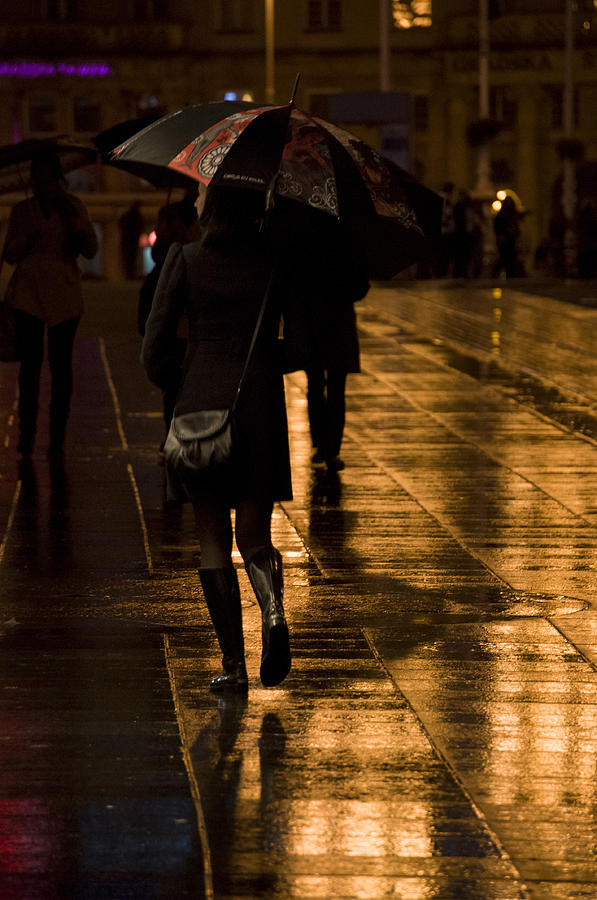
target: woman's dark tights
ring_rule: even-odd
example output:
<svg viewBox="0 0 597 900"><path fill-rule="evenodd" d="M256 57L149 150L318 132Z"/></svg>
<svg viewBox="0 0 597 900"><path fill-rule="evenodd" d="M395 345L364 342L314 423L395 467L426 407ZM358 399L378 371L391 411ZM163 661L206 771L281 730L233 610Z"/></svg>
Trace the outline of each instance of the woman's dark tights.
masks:
<svg viewBox="0 0 597 900"><path fill-rule="evenodd" d="M232 539L233 535L230 509L227 503L209 499L194 501L194 507L201 559L201 568L231 568ZM235 536L238 549L244 561L248 560L258 549L271 546L271 522L273 503L269 501L246 500L240 502L236 508L235 525Z"/></svg>
<svg viewBox="0 0 597 900"><path fill-rule="evenodd" d="M19 310L14 310L18 348L20 360L19 379L19 403L20 447L27 452L32 449L36 431L41 369L43 363L45 322ZM48 328L48 358L51 374L50 441L57 449L62 443L69 413L73 379L72 372L72 357L75 335L79 321L78 316Z"/></svg>

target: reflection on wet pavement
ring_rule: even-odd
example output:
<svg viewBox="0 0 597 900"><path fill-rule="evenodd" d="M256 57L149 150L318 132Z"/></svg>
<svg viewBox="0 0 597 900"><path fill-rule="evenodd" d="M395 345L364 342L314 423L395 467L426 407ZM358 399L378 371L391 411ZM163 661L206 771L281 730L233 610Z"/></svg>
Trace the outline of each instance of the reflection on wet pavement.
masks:
<svg viewBox="0 0 597 900"><path fill-rule="evenodd" d="M371 301L361 306L363 374L349 378L345 470L331 478L311 470L304 376L293 374L287 381L295 498L275 510L274 538L284 557L295 665L282 687L266 691L259 685L260 616L238 557L250 679L249 698L212 698L205 686L219 666L219 655L198 587L195 528L189 507L163 508L163 471L155 464L161 435L160 398L144 381L134 340L109 331L105 351L119 405L115 411L95 339L84 331L76 363L83 372L74 408L72 442L63 470L52 470L41 452L19 471L10 459L0 479L0 512L7 527L0 550L0 695L6 700L0 749L0 897L51 896L65 883L72 896L254 898L453 900L556 900L596 896L597 618L594 609L597 459L594 443L562 429L557 416L539 415L489 369L465 370L456 353L439 342L435 327L475 342L503 366L530 343L537 298L525 298L518 310L505 298L460 291L461 315L448 327L445 297L418 304L406 292L398 315ZM594 364L588 358L587 311L568 332L547 303L531 362L573 363L579 398L589 406ZM91 286L90 322L112 307L106 286ZM418 334L403 327L399 316L416 309ZM0 402L8 417L14 397L3 383ZM131 300L112 309L114 322L128 309L134 327ZM512 322L526 335L516 349Z"/></svg>
<svg viewBox="0 0 597 900"><path fill-rule="evenodd" d="M252 683L249 699L212 699L201 687L218 661L215 652L209 658L195 648L192 635L170 636L168 659L209 838L214 892L216 897L382 897L391 892L403 897L471 897L502 898L519 896L521 888L514 869L453 773L436 753L408 702L397 692L360 629L334 624L332 642L329 628L313 623L293 627L295 667L281 690L264 691Z"/></svg>
<svg viewBox="0 0 597 900"><path fill-rule="evenodd" d="M178 747L178 736L168 681L163 665L161 634L129 626L78 622L57 627L26 627L15 624L1 637L0 688L2 699L2 734L0 741L0 896L5 900L69 897L198 897L196 887L201 881L194 812Z"/></svg>

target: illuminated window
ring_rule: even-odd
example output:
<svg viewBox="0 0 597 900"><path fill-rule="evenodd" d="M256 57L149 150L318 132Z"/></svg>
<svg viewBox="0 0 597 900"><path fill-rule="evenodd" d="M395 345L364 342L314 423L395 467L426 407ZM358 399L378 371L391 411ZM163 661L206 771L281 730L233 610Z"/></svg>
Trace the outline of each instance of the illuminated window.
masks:
<svg viewBox="0 0 597 900"><path fill-rule="evenodd" d="M392 0L394 26L399 29L409 29L413 27L430 27L432 24L432 0Z"/></svg>
<svg viewBox="0 0 597 900"><path fill-rule="evenodd" d="M57 110L55 97L51 95L38 95L31 97L29 103L29 127L31 134L56 132L57 127Z"/></svg>
<svg viewBox="0 0 597 900"><path fill-rule="evenodd" d="M220 0L219 4L218 13L217 29L221 32L250 32L254 31L254 5L253 0Z"/></svg>
<svg viewBox="0 0 597 900"><path fill-rule="evenodd" d="M307 9L307 29L313 31L340 31L342 26L342 9L341 0L308 0Z"/></svg>

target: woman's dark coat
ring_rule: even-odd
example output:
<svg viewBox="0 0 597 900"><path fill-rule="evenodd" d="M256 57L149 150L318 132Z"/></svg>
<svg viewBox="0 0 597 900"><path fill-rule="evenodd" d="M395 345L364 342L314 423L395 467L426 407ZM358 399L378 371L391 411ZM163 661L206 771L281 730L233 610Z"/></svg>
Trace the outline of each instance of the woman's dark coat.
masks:
<svg viewBox="0 0 597 900"><path fill-rule="evenodd" d="M262 237L256 233L250 236L221 238L213 244L173 244L168 253L158 283L143 342L142 360L151 381L159 387L166 384L173 364L175 343L181 315L186 314L188 321L188 347L182 369L182 378L174 414L230 407L233 402L260 307L271 274L271 256ZM276 289L271 292L264 319L236 409L237 425L235 463L225 485L201 481L185 485L192 498L225 491L232 505L243 499L286 500L292 497L284 388L277 347L279 311Z"/></svg>
<svg viewBox="0 0 597 900"><path fill-rule="evenodd" d="M369 288L367 266L361 250L337 221L328 216L318 219L311 216L311 226L295 239L295 254L301 261L300 276L291 279L286 293L284 307L285 371L314 368L343 373L360 372L360 355L354 303L365 296Z"/></svg>

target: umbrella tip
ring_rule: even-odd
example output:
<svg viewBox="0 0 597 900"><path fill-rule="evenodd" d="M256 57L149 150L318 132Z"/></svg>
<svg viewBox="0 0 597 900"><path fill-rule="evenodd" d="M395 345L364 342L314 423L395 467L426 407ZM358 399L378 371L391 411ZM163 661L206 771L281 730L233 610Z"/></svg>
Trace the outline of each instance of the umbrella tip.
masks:
<svg viewBox="0 0 597 900"><path fill-rule="evenodd" d="M302 72L298 72L296 75L292 92L290 100L288 105L294 105L295 100Z"/></svg>

